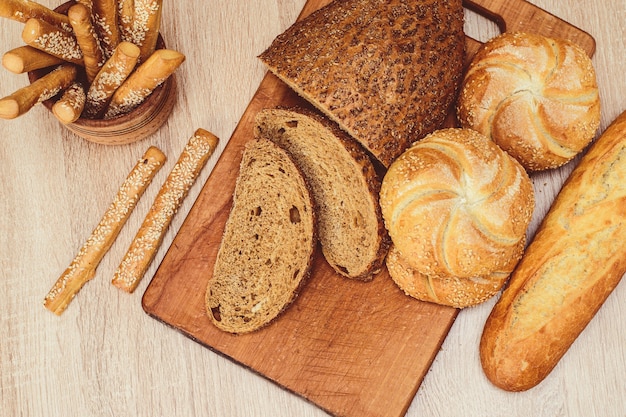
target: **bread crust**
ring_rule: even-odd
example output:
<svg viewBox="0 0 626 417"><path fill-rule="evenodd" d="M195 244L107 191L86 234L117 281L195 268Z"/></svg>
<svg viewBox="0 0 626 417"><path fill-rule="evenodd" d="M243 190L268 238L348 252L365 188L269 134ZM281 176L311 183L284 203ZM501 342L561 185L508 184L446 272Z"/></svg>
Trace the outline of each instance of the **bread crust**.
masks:
<svg viewBox="0 0 626 417"><path fill-rule="evenodd" d="M492 311L485 325L480 344L480 357L485 374L496 386L509 391L522 391L536 386L549 374L596 313L626 272L626 199L626 112L620 115L589 150L567 180L511 277L509 285Z"/></svg>
<svg viewBox="0 0 626 417"><path fill-rule="evenodd" d="M600 102L594 67L590 59L581 47L567 40L549 38L536 34L520 32L506 32L486 42L472 60L464 78L457 105L457 113L459 121L463 127L474 129L489 137L514 157L529 171L538 171L558 167L569 161L586 147L595 136L600 120Z"/></svg>
<svg viewBox="0 0 626 417"><path fill-rule="evenodd" d="M260 111L256 118L255 136L272 140L290 152L311 185L318 212L319 235L323 253L326 259L336 272L349 278L365 281L371 280L381 269L390 244L390 240L384 224L378 199L380 190L381 179L366 151L334 123L315 111L299 107L279 107ZM338 173L327 172L322 176L324 161L314 150L316 141L326 143L325 153L333 152L333 158L338 158L339 162L333 165L338 168L344 166L343 162L350 166L350 171ZM364 233L368 249L367 253L356 254L361 248L349 245L348 239L361 240L360 232ZM360 224L356 227L345 217L350 215L362 215L364 225ZM337 192L351 187L359 196L346 193L336 197ZM334 205L338 204L337 198L344 199L344 209ZM289 136L305 135L303 139L297 140ZM332 190L325 184L333 182ZM329 148L336 143L336 151ZM314 129L303 134L303 129ZM292 122L298 126L289 127Z"/></svg>
<svg viewBox="0 0 626 417"><path fill-rule="evenodd" d="M278 37L259 57L269 69L303 97L312 103L349 133L386 166L414 141L419 139L441 126L456 95L461 80L464 55L463 9L461 0L344 0L333 2L296 23Z"/></svg>

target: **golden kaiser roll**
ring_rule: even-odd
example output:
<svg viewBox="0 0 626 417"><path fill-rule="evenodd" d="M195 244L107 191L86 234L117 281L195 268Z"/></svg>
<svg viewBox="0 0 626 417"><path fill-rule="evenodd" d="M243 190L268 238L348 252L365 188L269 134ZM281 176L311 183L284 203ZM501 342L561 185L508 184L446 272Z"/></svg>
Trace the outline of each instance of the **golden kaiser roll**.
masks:
<svg viewBox="0 0 626 417"><path fill-rule="evenodd" d="M486 42L474 57L464 78L457 104L457 113L459 121L463 127L475 129L490 138L515 158L529 171L545 170L563 165L585 148L595 136L600 120L600 103L595 71L589 57L578 45L566 40L549 38L532 33L513 32L500 35Z"/></svg>
<svg viewBox="0 0 626 417"><path fill-rule="evenodd" d="M486 137L471 129L449 129L437 130L411 147L392 163L382 182L380 200L384 221L394 245L400 252L407 265L425 275L470 278L490 275L494 272L512 270L511 259L518 260L522 256L526 231L534 209L534 197L532 183L521 165Z"/></svg>

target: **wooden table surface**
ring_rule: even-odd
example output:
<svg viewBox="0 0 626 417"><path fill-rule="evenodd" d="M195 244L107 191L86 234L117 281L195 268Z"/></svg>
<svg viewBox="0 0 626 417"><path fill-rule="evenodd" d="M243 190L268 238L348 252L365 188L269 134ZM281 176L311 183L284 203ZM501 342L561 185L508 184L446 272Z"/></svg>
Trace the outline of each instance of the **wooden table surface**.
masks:
<svg viewBox="0 0 626 417"><path fill-rule="evenodd" d="M205 2L192 1L164 3L162 31L169 47L183 52L188 58L176 74L180 93L170 120L153 136L134 144L110 147L87 142L66 131L41 105L16 120L0 120L0 234L0 411L1 416L325 416L322 410L198 344L144 314L140 298L266 71L255 56L296 19L306 0L240 0ZM626 284L621 283L549 377L537 387L525 393L506 393L492 386L483 375L478 358L478 344L483 324L495 300L460 313L406 415L411 416L582 416L622 417L626 415L626 302ZM201 174L169 228L159 252L135 293L129 295L110 285L111 278L163 182L191 134L200 126L220 136L222 143ZM87 284L60 318L43 309L42 299L98 222L134 163L151 144L160 147L169 158L144 195L92 280ZM626 2L622 0L532 0L537 5L592 34L598 43L594 58L602 101L601 131L626 107ZM538 206L531 232L545 212L573 164L564 170L535 177ZM7 19L0 20L0 53L21 45L21 24ZM483 41L499 32L495 24L467 11L466 33ZM6 96L27 83L26 75L15 75L0 67L0 96ZM59 2L44 0L40 3L54 8Z"/></svg>

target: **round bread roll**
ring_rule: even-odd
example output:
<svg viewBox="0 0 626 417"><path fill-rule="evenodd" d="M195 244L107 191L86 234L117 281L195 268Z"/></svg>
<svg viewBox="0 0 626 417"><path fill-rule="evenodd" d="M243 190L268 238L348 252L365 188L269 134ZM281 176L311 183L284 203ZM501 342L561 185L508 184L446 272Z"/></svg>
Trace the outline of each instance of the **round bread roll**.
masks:
<svg viewBox="0 0 626 417"><path fill-rule="evenodd" d="M517 261L513 262L503 271L494 272L487 276L481 277L462 278L443 276L428 276L410 267L396 248L392 247L389 252L386 261L389 274L398 287L407 295L422 301L459 308L464 308L474 306L487 300L499 292L505 283ZM525 243L524 239L521 244Z"/></svg>
<svg viewBox="0 0 626 417"><path fill-rule="evenodd" d="M465 76L457 104L457 115L462 127L475 129L490 138L515 158L529 171L538 171L558 167L569 161L585 147L594 137L600 123L600 102L595 72L590 58L579 46L567 40L553 39L531 33L513 32L500 35L486 42L474 57Z"/></svg>
<svg viewBox="0 0 626 417"><path fill-rule="evenodd" d="M518 243L523 240L534 209L534 197L532 183L523 167L488 138L473 130L449 128L436 131L415 144L394 161L385 175L381 187L380 200L383 217L393 243L404 256L405 261L413 268L429 276L452 276L462 278L485 276L502 269L513 259L518 260L524 248Z"/></svg>

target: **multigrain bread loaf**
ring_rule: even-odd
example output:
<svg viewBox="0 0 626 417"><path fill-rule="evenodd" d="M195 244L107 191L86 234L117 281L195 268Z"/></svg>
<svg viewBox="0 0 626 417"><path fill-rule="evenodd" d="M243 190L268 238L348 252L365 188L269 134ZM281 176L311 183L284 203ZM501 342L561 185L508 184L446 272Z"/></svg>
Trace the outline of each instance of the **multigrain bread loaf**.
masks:
<svg viewBox="0 0 626 417"><path fill-rule="evenodd" d="M244 333L256 330L266 325L279 315L296 297L299 290L309 275L316 241L314 203L307 184L300 171L286 152L269 140L253 140L247 144L241 162L231 208L206 294L206 305L209 317L218 328L233 333Z"/></svg>
<svg viewBox="0 0 626 417"><path fill-rule="evenodd" d="M509 391L522 391L534 387L548 375L591 320L626 272L626 145L626 112L623 112L589 150L567 180L511 277L510 282L492 311L485 325L480 344L480 355L485 374L496 386Z"/></svg>
<svg viewBox="0 0 626 417"><path fill-rule="evenodd" d="M479 277L462 278L449 276L429 276L420 272L409 266L397 249L392 246L386 259L386 263L390 276L396 284L405 294L422 301L459 308L471 307L481 303L496 295L503 287L516 261L511 258L511 265L506 267L504 271L494 272L487 276Z"/></svg>
<svg viewBox="0 0 626 417"><path fill-rule="evenodd" d="M457 105L458 118L462 126L474 129L489 137L521 163L529 172L558 167L569 161L591 142L598 128L600 119L600 103L594 67L583 49L570 41L547 38L541 35L519 32L507 33L495 37L484 44L474 57L464 78Z"/></svg>
<svg viewBox="0 0 626 417"><path fill-rule="evenodd" d="M407 264L421 273L431 276L445 276L463 278L482 276L505 270L512 260L518 261L523 251L523 240L534 209L534 195L531 181L522 166L486 137L471 129L440 129L415 144L401 155L391 166L385 176L381 187L380 200L384 220L394 245L399 250Z"/></svg>
<svg viewBox="0 0 626 417"><path fill-rule="evenodd" d="M274 108L262 110L257 114L255 132L256 136L269 139L288 151L303 173L311 187L316 204L318 223L318 234L324 256L331 266L339 273L347 277L367 281L380 271L389 245L389 239L383 222L378 199L381 180L367 154L361 146L333 123L319 114L300 108Z"/></svg>
<svg viewBox="0 0 626 417"><path fill-rule="evenodd" d="M274 74L336 122L386 166L414 141L441 126L454 99L461 81L464 55L463 9L461 0L342 0L333 2L292 26L276 38L269 48L261 54L260 58Z"/></svg>

